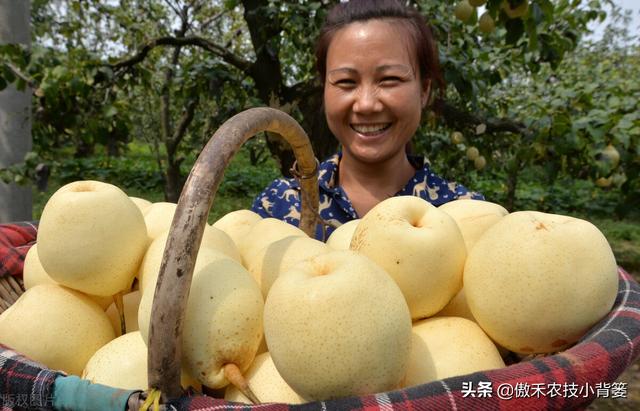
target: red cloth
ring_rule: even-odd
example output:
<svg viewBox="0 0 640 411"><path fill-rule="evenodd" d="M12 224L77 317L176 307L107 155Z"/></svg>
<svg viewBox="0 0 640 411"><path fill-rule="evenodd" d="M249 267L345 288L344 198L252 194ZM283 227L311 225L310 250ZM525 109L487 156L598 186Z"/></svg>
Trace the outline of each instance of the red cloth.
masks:
<svg viewBox="0 0 640 411"><path fill-rule="evenodd" d="M7 411L32 409L45 410L53 410L53 400L54 382L56 378L64 374L60 372L49 370L41 364L35 362L0 344L0 410Z"/></svg>
<svg viewBox="0 0 640 411"><path fill-rule="evenodd" d="M8 275L22 277L23 266L26 255L31 246L35 243L37 232L37 223L25 222L24 223L0 224L0 277Z"/></svg>

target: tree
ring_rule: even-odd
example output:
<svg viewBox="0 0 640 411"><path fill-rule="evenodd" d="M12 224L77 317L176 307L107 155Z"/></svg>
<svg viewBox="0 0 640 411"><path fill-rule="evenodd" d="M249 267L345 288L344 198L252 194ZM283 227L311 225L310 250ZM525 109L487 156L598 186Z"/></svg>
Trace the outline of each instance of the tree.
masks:
<svg viewBox="0 0 640 411"><path fill-rule="evenodd" d="M128 138L145 138L156 150L165 179L165 196L174 202L184 180L183 160L194 156L220 123L244 108L261 105L276 106L292 114L309 134L319 159L334 151L337 143L327 129L321 107L321 88L314 76L312 45L329 5L338 1L205 0L114 0L110 2L69 0L52 2L37 1L33 18L40 45L46 41L54 46L39 47L24 68L39 85L36 145L73 143L76 147L108 141L126 142ZM425 126L416 140L418 149L436 157L446 150L434 136L441 128L463 130L479 147L505 146L505 164L509 164L509 202L513 204L519 171L526 160L526 151L536 134L535 125L524 122L509 103L492 97L491 89L528 80L546 64L553 70L577 47L590 21L604 18L604 6L612 0L592 1L585 4L578 0L488 0L486 8L497 26L495 31L483 34L477 26L477 12L464 24L453 15L455 0L437 2L414 0L410 2L429 18L437 33L445 77L449 85L444 99L435 102L432 126ZM279 160L281 173L286 175L293 160L290 151L272 135L266 140L271 153ZM505 1L513 8L527 4L527 14L513 18L505 10Z"/></svg>
<svg viewBox="0 0 640 411"><path fill-rule="evenodd" d="M23 162L25 156L31 149L31 91L23 87L11 84L5 88L7 80L15 80L13 73L8 72L5 67L4 74L0 81L0 94L0 169ZM0 0L0 46L8 44L20 44L28 47L30 43L29 16L30 1ZM32 219L32 200L30 186L18 186L15 181L10 183L0 181L0 222L27 221Z"/></svg>

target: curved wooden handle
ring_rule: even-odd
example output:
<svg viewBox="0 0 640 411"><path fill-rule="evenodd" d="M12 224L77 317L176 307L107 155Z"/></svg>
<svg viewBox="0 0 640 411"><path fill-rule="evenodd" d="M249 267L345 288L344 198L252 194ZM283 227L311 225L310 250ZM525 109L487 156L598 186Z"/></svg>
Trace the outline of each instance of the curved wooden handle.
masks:
<svg viewBox="0 0 640 411"><path fill-rule="evenodd" d="M307 135L297 122L284 112L270 108L254 108L242 112L229 119L219 128L201 152L190 173L180 197L171 226L156 286L149 331L148 376L149 386L162 391L164 400L178 397L183 393L180 385L181 363L181 338L185 311L196 257L213 200L223 177L224 171L232 157L249 138L262 131L269 131L282 135L292 147L300 174L305 177L300 179L302 192L300 228L314 238L318 205L317 164Z"/></svg>

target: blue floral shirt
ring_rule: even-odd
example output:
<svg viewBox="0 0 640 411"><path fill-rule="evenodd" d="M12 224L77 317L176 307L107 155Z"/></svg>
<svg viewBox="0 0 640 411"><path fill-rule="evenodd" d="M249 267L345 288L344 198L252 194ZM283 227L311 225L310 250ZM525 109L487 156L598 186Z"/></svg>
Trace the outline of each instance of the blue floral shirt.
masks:
<svg viewBox="0 0 640 411"><path fill-rule="evenodd" d="M316 230L315 238L325 240L337 226L352 220L360 218L357 214L345 192L340 186L336 185L338 166L341 154L337 153L320 164L318 180L319 188L319 213L322 219L329 224L324 227L319 224ZM394 196L411 195L416 196L424 199L436 206L461 198L484 199L482 194L470 191L463 186L455 182L449 182L433 172L427 159L423 157L409 156L410 161L417 171L404 187ZM277 218L298 227L300 218L300 187L298 181L292 178L281 178L273 181L255 200L252 206L252 210L261 216Z"/></svg>

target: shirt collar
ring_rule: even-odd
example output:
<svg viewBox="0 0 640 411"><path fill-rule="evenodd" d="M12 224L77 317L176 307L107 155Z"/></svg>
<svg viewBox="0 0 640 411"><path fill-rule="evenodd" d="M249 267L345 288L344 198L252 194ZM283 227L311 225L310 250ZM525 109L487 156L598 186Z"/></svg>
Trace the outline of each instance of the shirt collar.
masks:
<svg viewBox="0 0 640 411"><path fill-rule="evenodd" d="M318 182L320 187L329 192L335 192L338 188L336 185L337 174L338 170L338 165L342 154L338 152L327 159L321 163L319 169Z"/></svg>
<svg viewBox="0 0 640 411"><path fill-rule="evenodd" d="M319 169L318 182L320 187L330 193L338 193L340 188L336 186L336 183L338 168L342 153L338 152L325 160L320 164ZM415 174L400 191L400 193L407 191L411 192L415 184L420 181L426 181L430 173L429 162L427 158L423 156L409 155L408 157L409 161L416 170Z"/></svg>

